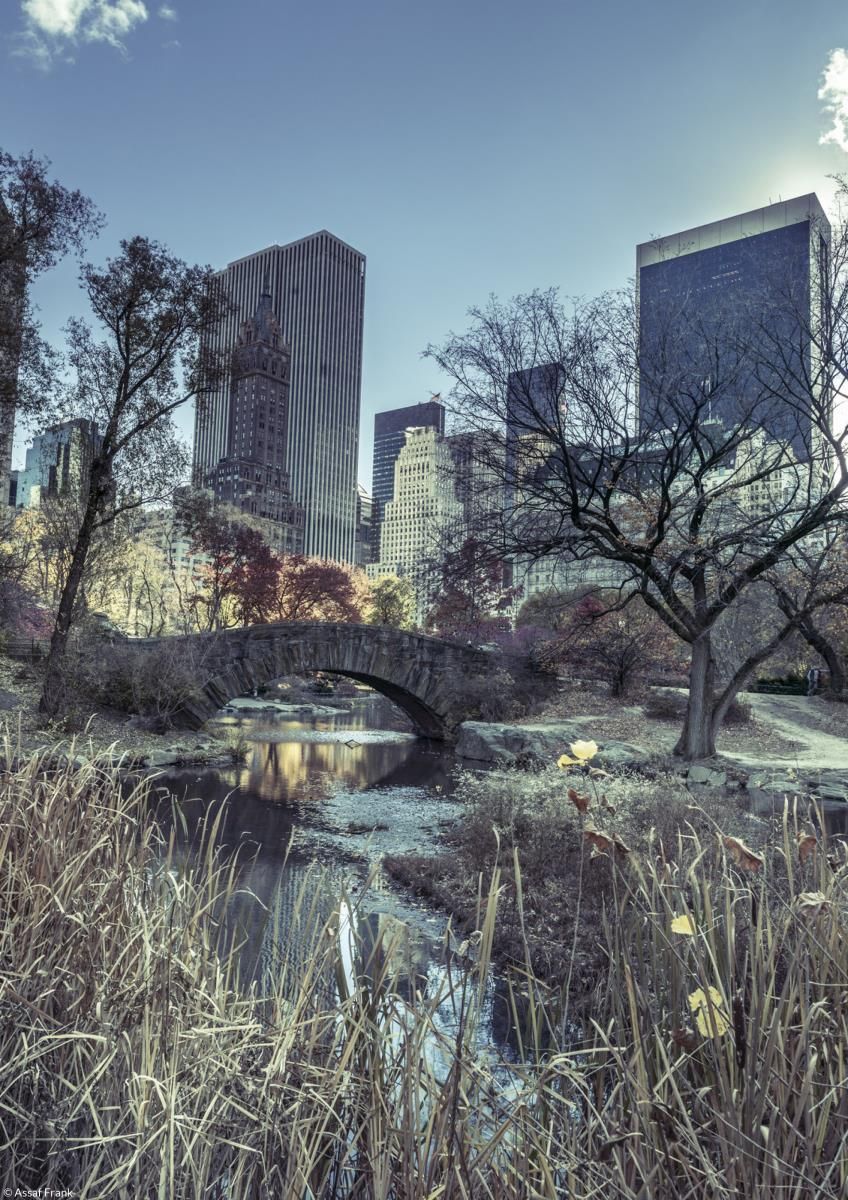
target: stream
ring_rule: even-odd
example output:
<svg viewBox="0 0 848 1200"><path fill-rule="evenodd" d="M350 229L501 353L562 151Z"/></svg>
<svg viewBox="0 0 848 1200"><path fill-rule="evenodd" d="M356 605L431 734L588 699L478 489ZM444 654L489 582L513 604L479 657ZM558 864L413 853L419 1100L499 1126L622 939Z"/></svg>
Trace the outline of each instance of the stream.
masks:
<svg viewBox="0 0 848 1200"><path fill-rule="evenodd" d="M416 738L404 716L383 697L372 694L345 703L350 709L331 711L333 697L316 698L317 712L283 713L244 708L223 713L215 724L239 733L246 743L245 763L229 768L175 770L156 780L157 787L177 798L180 816L174 825L181 854L194 854L205 830L214 829L213 846L225 852L238 851L239 865L235 918L243 944L242 968L262 986L279 968L279 948L284 945L290 958L300 945L308 947L316 926L322 926L347 898L355 904L359 939L369 941L382 934L402 957L398 970L428 997L450 992L444 945L446 917L400 894L381 874L378 863L385 854L434 850L441 829L453 822L461 808L452 798L455 757L441 745ZM509 1060L514 1042L507 991L503 981L492 971L479 1025L480 1047ZM449 997L439 1008L439 1024L447 1037L455 1031L456 1021Z"/></svg>

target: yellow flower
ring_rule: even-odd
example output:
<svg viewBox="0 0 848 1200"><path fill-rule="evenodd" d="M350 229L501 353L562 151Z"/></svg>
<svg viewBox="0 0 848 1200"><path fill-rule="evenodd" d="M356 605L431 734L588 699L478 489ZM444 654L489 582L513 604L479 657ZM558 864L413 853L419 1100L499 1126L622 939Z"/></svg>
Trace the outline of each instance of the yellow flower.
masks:
<svg viewBox="0 0 848 1200"><path fill-rule="evenodd" d="M698 989L688 996L689 1008L695 1016L697 1027L702 1036L723 1036L729 1028L730 1024L721 995L717 989L711 986L707 989L708 995L702 989Z"/></svg>
<svg viewBox="0 0 848 1200"><path fill-rule="evenodd" d="M696 933L696 927L690 915L684 914L675 917L671 923L671 931L675 933L692 936Z"/></svg>
<svg viewBox="0 0 848 1200"><path fill-rule="evenodd" d="M593 740L587 741L579 740L570 744L570 749L573 755L581 762L586 762L593 758L598 752L598 748L597 743Z"/></svg>
<svg viewBox="0 0 848 1200"><path fill-rule="evenodd" d="M572 758L565 754L560 756L557 762L557 766L562 769L572 765L574 765L579 761Z"/></svg>

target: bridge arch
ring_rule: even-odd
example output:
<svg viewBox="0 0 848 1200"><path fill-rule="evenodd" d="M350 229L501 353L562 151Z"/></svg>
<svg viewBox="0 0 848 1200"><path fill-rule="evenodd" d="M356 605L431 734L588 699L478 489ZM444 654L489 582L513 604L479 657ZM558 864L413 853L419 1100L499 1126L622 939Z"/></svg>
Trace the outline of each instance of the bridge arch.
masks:
<svg viewBox="0 0 848 1200"><path fill-rule="evenodd" d="M131 644L138 653L163 643L188 645L198 665L198 688L185 702L176 719L197 729L231 700L283 676L320 671L338 674L366 684L389 698L409 716L418 734L427 738L452 740L456 727L471 715L463 696L462 679L492 677L492 683L503 668L500 655L436 638L377 626L307 622L281 622L206 634L173 638L147 639Z"/></svg>

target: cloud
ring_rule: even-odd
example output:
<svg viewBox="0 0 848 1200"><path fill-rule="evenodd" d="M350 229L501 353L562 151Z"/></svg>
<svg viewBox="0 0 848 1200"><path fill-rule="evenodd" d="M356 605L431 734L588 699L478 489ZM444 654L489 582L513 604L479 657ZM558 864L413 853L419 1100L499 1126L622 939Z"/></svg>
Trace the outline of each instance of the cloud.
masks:
<svg viewBox="0 0 848 1200"><path fill-rule="evenodd" d="M136 27L148 19L148 10L143 0L22 0L22 10L26 28L18 38L18 48L14 53L28 57L45 70L57 60L67 60L67 47L80 42L106 42L122 52L126 50L125 39Z"/></svg>
<svg viewBox="0 0 848 1200"><path fill-rule="evenodd" d="M848 154L848 54L842 47L832 50L823 74L822 84L818 92L818 99L824 102L824 111L829 114L833 126L819 138L820 144L834 143Z"/></svg>
<svg viewBox="0 0 848 1200"><path fill-rule="evenodd" d="M158 10L158 15L162 20L169 21L178 21L178 14L176 9L167 4L162 4Z"/></svg>

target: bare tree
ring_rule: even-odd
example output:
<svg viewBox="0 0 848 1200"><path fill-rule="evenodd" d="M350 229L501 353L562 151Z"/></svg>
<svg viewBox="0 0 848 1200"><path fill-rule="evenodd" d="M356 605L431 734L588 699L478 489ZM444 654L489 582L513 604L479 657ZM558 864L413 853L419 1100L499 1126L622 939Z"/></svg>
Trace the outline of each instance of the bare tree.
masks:
<svg viewBox="0 0 848 1200"><path fill-rule="evenodd" d="M30 287L34 280L71 251L79 252L87 240L98 232L104 220L89 199L48 178L49 162L30 153L17 158L0 149L0 439L0 463L8 463L16 411L31 416L43 413L56 360L39 336L30 296ZM8 494L8 479L0 482Z"/></svg>
<svg viewBox="0 0 848 1200"><path fill-rule="evenodd" d="M493 467L501 460L502 505L492 512L485 536L491 555L522 562L548 560L560 567L600 564L613 575L619 607L638 596L691 651L688 709L675 753L691 760L712 755L723 716L739 689L799 625L797 611L769 630L726 680L717 677L712 631L723 614L742 600L749 588L788 561L792 549L814 543L843 518L842 500L848 485L845 423L835 419L833 400L848 372L848 237L843 226L832 236L829 274L821 279L821 308L814 313L777 268L754 302L736 306L730 298L706 313L685 296L671 295L651 313L651 337L640 328L633 295L628 291L565 307L556 291L536 292L471 311L471 328L426 351L453 381L452 404L459 421L483 435L475 445Z"/></svg>
<svg viewBox="0 0 848 1200"><path fill-rule="evenodd" d="M828 690L833 696L844 698L848 689L848 556L845 524L839 523L809 545L802 544L793 548L787 563L770 573L769 580L776 605L784 621L791 622L804 642L825 662L830 677Z"/></svg>
<svg viewBox="0 0 848 1200"><path fill-rule="evenodd" d="M225 364L204 350L227 305L208 268L189 266L154 242L138 237L121 243L121 252L100 271L87 264L81 278L95 319L104 334L99 341L89 325L78 319L68 323L68 357L75 377L65 401L70 409L92 418L102 434L88 473L81 519L66 580L59 601L40 704L41 712L53 716L62 702L63 659L92 543L98 530L115 521L118 515L140 508L146 501L168 495L179 480L184 452L171 420L175 411L193 397L201 404L221 377Z"/></svg>

